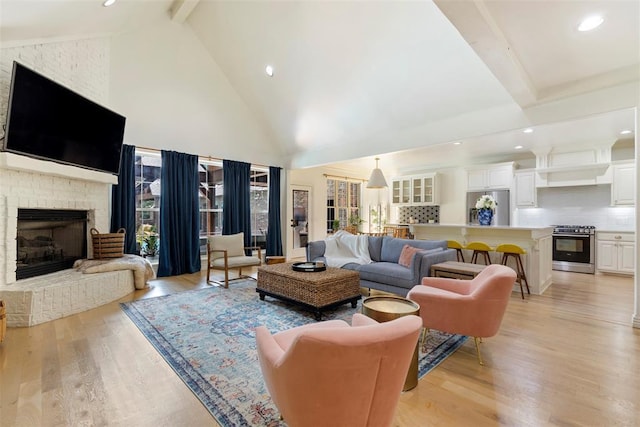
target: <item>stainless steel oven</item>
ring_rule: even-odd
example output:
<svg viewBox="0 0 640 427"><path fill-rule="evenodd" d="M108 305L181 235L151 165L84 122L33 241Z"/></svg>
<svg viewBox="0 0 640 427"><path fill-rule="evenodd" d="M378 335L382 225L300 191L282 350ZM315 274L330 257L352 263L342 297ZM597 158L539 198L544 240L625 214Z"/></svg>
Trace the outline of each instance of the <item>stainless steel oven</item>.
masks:
<svg viewBox="0 0 640 427"><path fill-rule="evenodd" d="M556 225L552 234L553 242L553 269L556 270L595 274L595 226Z"/></svg>

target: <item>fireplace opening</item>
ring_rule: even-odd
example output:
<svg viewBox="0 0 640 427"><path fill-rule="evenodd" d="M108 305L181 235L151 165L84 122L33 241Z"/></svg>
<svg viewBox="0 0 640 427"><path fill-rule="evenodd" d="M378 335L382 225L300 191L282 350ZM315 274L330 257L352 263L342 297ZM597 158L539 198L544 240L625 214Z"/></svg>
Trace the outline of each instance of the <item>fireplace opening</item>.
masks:
<svg viewBox="0 0 640 427"><path fill-rule="evenodd" d="M27 209L18 209L17 234L17 260L16 279L18 280L50 273L71 268L76 259L87 258L87 230L88 212L75 210Z"/></svg>

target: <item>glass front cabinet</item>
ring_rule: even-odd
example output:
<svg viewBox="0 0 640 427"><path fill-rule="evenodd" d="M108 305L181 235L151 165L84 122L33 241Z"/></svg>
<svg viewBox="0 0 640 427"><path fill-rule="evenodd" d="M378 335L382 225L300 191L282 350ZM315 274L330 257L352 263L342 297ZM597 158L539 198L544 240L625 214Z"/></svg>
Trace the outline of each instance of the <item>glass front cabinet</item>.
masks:
<svg viewBox="0 0 640 427"><path fill-rule="evenodd" d="M410 205L434 205L438 204L437 193L437 173L424 174L406 177L392 178L392 188L391 195L393 204Z"/></svg>

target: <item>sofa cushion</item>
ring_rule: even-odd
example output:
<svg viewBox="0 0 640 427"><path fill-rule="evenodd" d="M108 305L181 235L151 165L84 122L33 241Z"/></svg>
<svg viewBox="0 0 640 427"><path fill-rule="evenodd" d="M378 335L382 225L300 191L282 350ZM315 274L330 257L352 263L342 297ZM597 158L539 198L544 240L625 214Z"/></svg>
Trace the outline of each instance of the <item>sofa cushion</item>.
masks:
<svg viewBox="0 0 640 427"><path fill-rule="evenodd" d="M360 266L359 271L360 279L374 282L383 283L409 289L416 285L412 269L404 267L396 263L384 262L378 262Z"/></svg>
<svg viewBox="0 0 640 427"><path fill-rule="evenodd" d="M444 240L421 240L401 239L383 236L381 252L381 261L396 263L397 264L404 245L408 245L414 247L427 250L439 248L446 249L448 243Z"/></svg>
<svg viewBox="0 0 640 427"><path fill-rule="evenodd" d="M383 238L383 236L368 236L368 244L369 254L372 261L376 262L381 261L381 253Z"/></svg>

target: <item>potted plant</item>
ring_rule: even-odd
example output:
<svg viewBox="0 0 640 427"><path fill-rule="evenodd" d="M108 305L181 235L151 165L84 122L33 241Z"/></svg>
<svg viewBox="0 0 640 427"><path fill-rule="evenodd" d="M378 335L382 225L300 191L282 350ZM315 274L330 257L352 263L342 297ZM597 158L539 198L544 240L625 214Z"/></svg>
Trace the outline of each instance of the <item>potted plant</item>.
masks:
<svg viewBox="0 0 640 427"><path fill-rule="evenodd" d="M334 219L332 222L332 229L334 233L339 230L340 225L340 221L338 219Z"/></svg>
<svg viewBox="0 0 640 427"><path fill-rule="evenodd" d="M364 221L363 219L358 216L360 215L354 214L350 216L349 215L348 221L349 225L356 227L356 229L360 230L359 229L359 227Z"/></svg>
<svg viewBox="0 0 640 427"><path fill-rule="evenodd" d="M141 251L141 255L145 257L148 256L155 256L159 248L159 236L156 230L155 225L149 224L142 224L138 229L136 236L136 242L140 245Z"/></svg>

